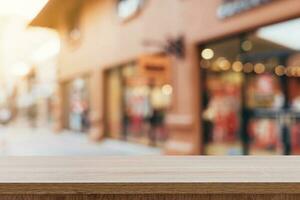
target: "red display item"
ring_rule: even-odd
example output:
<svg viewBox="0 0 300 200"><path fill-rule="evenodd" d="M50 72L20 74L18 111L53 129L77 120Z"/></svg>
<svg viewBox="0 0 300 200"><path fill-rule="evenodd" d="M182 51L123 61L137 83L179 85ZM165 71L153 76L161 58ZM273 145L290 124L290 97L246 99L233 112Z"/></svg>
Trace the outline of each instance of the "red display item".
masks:
<svg viewBox="0 0 300 200"><path fill-rule="evenodd" d="M294 154L298 154L299 156L300 152L300 123L297 123L291 127L291 141L292 153Z"/></svg>
<svg viewBox="0 0 300 200"><path fill-rule="evenodd" d="M251 138L251 143L254 148L264 149L269 150L267 149L272 149L276 150L277 149L279 144L279 140L278 136L279 130L278 126L275 120L263 119L258 119L251 121L249 127L249 131Z"/></svg>

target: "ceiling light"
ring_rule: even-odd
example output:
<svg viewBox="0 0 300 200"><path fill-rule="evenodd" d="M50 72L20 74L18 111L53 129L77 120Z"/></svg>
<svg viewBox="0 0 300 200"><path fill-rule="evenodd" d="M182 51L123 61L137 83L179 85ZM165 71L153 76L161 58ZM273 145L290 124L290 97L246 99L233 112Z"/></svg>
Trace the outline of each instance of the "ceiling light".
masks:
<svg viewBox="0 0 300 200"><path fill-rule="evenodd" d="M207 48L203 50L201 54L203 59L208 60L212 59L214 56L214 51L211 49Z"/></svg>
<svg viewBox="0 0 300 200"><path fill-rule="evenodd" d="M257 35L258 37L263 39L268 40L283 46L296 50L300 50L300 37L299 39L300 31L300 19L293 19L295 20L291 20L273 25L264 27L259 29L258 28Z"/></svg>

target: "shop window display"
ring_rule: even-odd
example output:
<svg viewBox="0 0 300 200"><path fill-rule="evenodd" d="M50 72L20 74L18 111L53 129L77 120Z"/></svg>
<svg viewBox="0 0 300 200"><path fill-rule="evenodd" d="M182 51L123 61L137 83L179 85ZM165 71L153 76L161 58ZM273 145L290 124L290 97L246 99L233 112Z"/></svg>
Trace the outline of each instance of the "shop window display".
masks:
<svg viewBox="0 0 300 200"><path fill-rule="evenodd" d="M203 96L203 135L205 143L205 153L209 155L231 155L252 154L257 155L264 154L300 154L300 124L299 105L300 95L299 91L300 81L300 46L296 45L300 43L300 20L296 19L285 22L263 27L251 32L242 34L226 39L213 42L201 47L200 53L201 59L202 88L205 92Z"/></svg>
<svg viewBox="0 0 300 200"><path fill-rule="evenodd" d="M110 111L107 117L107 127L109 136L113 136L115 138L122 138L134 142L157 146L161 146L167 137L167 132L164 121L166 112L170 104L172 89L170 85L151 79L139 74L137 63L132 63L113 70L109 72L107 80L111 80L113 76L112 71L115 71L115 82L118 82L117 87L108 82L107 88L108 107ZM119 126L117 132L116 130L114 135L112 130ZM117 115L114 117L110 117L113 115ZM119 94L113 94L117 92Z"/></svg>
<svg viewBox="0 0 300 200"><path fill-rule="evenodd" d="M68 92L69 97L68 102L69 106L68 122L68 126L71 130L79 132L84 132L88 131L89 127L89 106L88 85L88 79L84 79L80 78L69 83Z"/></svg>
<svg viewBox="0 0 300 200"><path fill-rule="evenodd" d="M124 91L123 97L124 109L124 134L126 135L126 139L143 143L148 143L151 138L151 136L148 131L149 125L148 120L152 114L150 98L149 99L150 92L150 88L147 84L144 79L133 76L124 77L125 86Z"/></svg>

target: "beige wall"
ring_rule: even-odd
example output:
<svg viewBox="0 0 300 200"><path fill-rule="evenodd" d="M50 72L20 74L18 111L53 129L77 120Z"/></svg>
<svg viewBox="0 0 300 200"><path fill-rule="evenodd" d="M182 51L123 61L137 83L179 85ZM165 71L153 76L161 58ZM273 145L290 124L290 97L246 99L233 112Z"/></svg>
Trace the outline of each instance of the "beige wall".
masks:
<svg viewBox="0 0 300 200"><path fill-rule="evenodd" d="M216 17L216 12L221 0L148 0L147 5L137 18L125 23L121 23L116 16L115 0L89 0L82 12L81 24L82 38L78 47L74 49L63 42L60 58L60 71L59 75L61 80L69 79L85 71L94 73L93 84L99 84L99 86L93 85L93 91L97 90L97 93L93 94L92 106L94 109L93 118L96 125L103 121L103 109L101 89L103 81L101 77L102 69L120 64L137 58L142 55L161 51L159 49L142 45L144 40L154 40L163 41L169 36L185 35L187 56L184 60L173 59L173 83L175 90L173 105L167 119L171 132L170 138L166 145L166 151L171 154L192 154L199 153L201 144L200 129L200 101L201 97L199 75L200 77L198 54L196 45L202 42L247 30L261 25L283 20L300 15L300 0L278 0L273 3L252 10L225 20L221 20ZM99 128L100 133L104 128Z"/></svg>
<svg viewBox="0 0 300 200"><path fill-rule="evenodd" d="M295 17L300 17L300 9L299 11L300 4L300 0L273 0L273 2L268 4L251 10L227 19L223 20L218 19L216 15L216 11L222 0L186 0L183 10L185 23L185 29L187 32L189 38L193 41L198 41L198 42L207 40L225 35L228 35L247 30L252 29L256 27L276 22Z"/></svg>
<svg viewBox="0 0 300 200"><path fill-rule="evenodd" d="M76 49L72 49L67 45L63 45L61 65L64 69L60 72L62 77L67 77L72 74L80 68L99 67L109 66L126 62L131 59L136 59L137 56L157 50L157 48L146 47L143 45L143 41L148 39L153 40L164 41L168 35L175 35L181 30L178 21L180 18L180 5L178 1L170 0L159 1L155 0L148 1L145 10L139 16L139 17L129 22L121 23L120 22L116 14L115 0L89 0L82 12L81 26L82 36L81 45Z"/></svg>

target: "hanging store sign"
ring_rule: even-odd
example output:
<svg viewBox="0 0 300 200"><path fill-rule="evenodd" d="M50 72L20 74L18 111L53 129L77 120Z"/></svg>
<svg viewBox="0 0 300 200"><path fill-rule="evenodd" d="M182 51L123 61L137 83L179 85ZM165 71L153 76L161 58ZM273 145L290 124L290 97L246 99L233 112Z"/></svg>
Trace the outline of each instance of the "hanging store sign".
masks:
<svg viewBox="0 0 300 200"><path fill-rule="evenodd" d="M262 5L269 3L274 0L223 0L223 2L219 7L217 12L217 16L221 19L224 19L235 15L246 11Z"/></svg>
<svg viewBox="0 0 300 200"><path fill-rule="evenodd" d="M171 67L171 63L169 57L167 56L162 56L156 55L150 56L144 56L140 57L138 64L139 68L138 70L140 76L148 79L157 83L161 83L162 84L171 82L170 81Z"/></svg>

